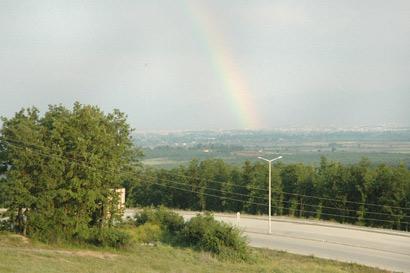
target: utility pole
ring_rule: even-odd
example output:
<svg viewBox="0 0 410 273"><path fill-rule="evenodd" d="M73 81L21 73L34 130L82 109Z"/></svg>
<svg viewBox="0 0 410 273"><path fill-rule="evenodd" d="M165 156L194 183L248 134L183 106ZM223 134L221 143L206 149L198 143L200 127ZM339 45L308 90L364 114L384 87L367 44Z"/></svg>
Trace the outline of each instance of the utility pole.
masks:
<svg viewBox="0 0 410 273"><path fill-rule="evenodd" d="M271 166L273 161L277 160L282 158L282 156L280 156L276 158L270 160L262 157L259 157L257 158L268 162L269 164L269 179L268 177L269 184L268 188L269 194L268 192L269 197L268 206L269 206L268 213L269 217L268 221L269 225L269 234L271 234L272 233L271 228Z"/></svg>

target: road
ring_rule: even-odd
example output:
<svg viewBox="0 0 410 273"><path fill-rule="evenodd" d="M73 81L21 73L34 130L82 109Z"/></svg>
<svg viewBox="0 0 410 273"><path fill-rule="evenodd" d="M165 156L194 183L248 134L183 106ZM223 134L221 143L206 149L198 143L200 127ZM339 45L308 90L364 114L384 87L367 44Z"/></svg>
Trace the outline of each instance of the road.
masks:
<svg viewBox="0 0 410 273"><path fill-rule="evenodd" d="M347 262L351 262L389 270L404 272L410 272L410 233L395 231L352 226L339 224L305 220L297 220L289 218L279 217L272 217L272 234L268 234L268 223L266 217L248 216L240 216L239 227L247 237L251 246L279 250L283 250L292 253L308 255ZM214 215L216 219L238 226L236 215L215 213ZM185 219L189 219L195 215L195 212L178 211ZM130 209L126 211L126 216L130 216L135 214L135 210Z"/></svg>

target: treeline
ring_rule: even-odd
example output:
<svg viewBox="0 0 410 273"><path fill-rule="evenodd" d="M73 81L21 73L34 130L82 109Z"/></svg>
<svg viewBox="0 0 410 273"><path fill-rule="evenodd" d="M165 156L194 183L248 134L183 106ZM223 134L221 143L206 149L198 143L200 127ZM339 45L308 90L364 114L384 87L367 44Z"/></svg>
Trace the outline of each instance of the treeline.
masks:
<svg viewBox="0 0 410 273"><path fill-rule="evenodd" d="M356 164L345 165L322 158L319 166L296 164L286 165L279 163L272 166L272 214L329 220L345 223L404 230L410 230L410 170L403 165L397 166L380 165L375 167L366 158ZM140 173L136 182L126 182L127 194L127 201L129 206L164 205L172 208L208 211L233 212L239 211L254 214L268 214L268 165L261 162L252 163L247 161L240 167L230 165L221 160L213 159L204 161L192 160L188 166L180 166L171 170L146 168Z"/></svg>

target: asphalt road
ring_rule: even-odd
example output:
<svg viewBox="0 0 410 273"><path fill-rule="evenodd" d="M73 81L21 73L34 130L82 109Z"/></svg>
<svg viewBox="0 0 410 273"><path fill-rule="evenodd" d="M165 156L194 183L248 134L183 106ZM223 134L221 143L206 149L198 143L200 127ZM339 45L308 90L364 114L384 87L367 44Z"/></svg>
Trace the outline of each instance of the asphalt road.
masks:
<svg viewBox="0 0 410 273"><path fill-rule="evenodd" d="M410 233L387 230L360 227L331 223L303 220L296 220L288 218L278 217L273 217L272 228L272 234L268 234L268 223L265 217L241 216L239 223L239 227L247 237L251 246L287 251L293 253L305 255L313 255L317 257L332 259L347 262L352 262L394 271L406 272L410 272ZM224 214L215 214L216 219L238 226L236 215ZM177 211L187 220L197 213L194 212ZM126 216L134 215L135 210L126 210Z"/></svg>

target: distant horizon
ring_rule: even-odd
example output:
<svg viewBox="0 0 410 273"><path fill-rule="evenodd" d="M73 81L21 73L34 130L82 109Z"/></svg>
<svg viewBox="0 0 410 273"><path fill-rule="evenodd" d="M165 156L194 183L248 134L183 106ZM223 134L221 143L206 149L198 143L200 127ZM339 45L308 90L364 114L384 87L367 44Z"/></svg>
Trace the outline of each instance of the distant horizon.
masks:
<svg viewBox="0 0 410 273"><path fill-rule="evenodd" d="M214 128L161 128L155 129L136 127L129 119L129 114L119 108L115 108L108 110L104 109L99 105L91 103L84 103L79 100L79 103L92 105L100 108L106 114L111 112L115 109L117 109L124 113L127 117L128 122L133 129L141 133L151 133L184 132L219 131L276 131L280 130L295 131L324 131L328 130L335 131L353 131L367 129L371 131L399 129L410 129L410 123L406 124L396 122L373 124L341 125L333 124L293 125L275 126L260 128L242 128L238 127ZM41 117L47 110L49 105L41 107L34 105L30 105L28 106L22 106L13 112L11 113L0 113L0 117L11 118L16 113L22 109L25 108L35 107L39 109ZM49 104L52 105L62 105L70 109L73 104L67 105L61 103ZM0 119L0 126L2 125L2 121ZM195 124L199 126L201 124Z"/></svg>
<svg viewBox="0 0 410 273"><path fill-rule="evenodd" d="M145 133L189 132L214 131L282 131L280 130L289 131L324 131L328 130L337 131L353 131L367 129L371 131L399 129L410 129L410 123L408 124L393 122L389 123L369 124L347 125L326 124L310 125L298 126L300 125L276 126L261 128L236 128L232 127L222 128L181 128L177 129L169 128L160 128L156 129L142 128L136 128L128 118L127 119L131 127L138 132ZM29 106L22 106L12 113L1 113L0 117L10 118L19 111L24 108L36 107L39 109L41 117L47 110L47 108L42 108L35 105L31 105ZM51 104L52 105L62 105L68 108L72 107L72 105L65 105L61 103ZM101 109L105 114L112 112L114 109L109 110ZM120 109L115 108L119 110L129 117L129 114ZM99 105L90 103L89 105L100 107ZM2 120L0 120L0 127L2 124Z"/></svg>
<svg viewBox="0 0 410 273"><path fill-rule="evenodd" d="M410 126L402 125L364 125L360 126L327 126L305 127L292 126L286 127L278 127L254 129L246 129L248 128L240 129L180 129L174 129L166 130L168 129L148 130L137 130L134 134L153 133L168 133L191 132L239 132L243 131L258 132L267 132L286 131L293 132L297 131L304 132L323 132L327 131L342 132L369 132L392 131L410 130Z"/></svg>

